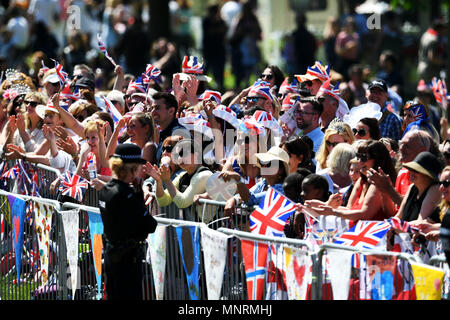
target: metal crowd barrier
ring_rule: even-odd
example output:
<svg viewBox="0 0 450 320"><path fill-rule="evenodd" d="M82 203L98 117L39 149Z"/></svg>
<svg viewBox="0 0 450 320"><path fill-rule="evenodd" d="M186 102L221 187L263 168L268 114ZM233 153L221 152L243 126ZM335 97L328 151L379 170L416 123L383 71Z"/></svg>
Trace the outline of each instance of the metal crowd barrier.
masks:
<svg viewBox="0 0 450 320"><path fill-rule="evenodd" d="M53 214L49 251L48 281L43 287L37 276L40 264L37 257L38 247L32 212L27 216L24 233L24 247L21 264L21 279L18 284L16 277L15 262L12 247L12 226L6 222L5 238L1 240L1 265L0 298L4 300L25 300L29 299L62 300L96 300L98 290L90 238L88 212L100 213L97 207L67 202L62 203L58 201L19 195L25 200L31 200L51 204L58 210L79 209L79 237L78 286L74 298L70 286L70 272L67 259L64 232L60 215L57 210ZM405 261L413 261L415 257L407 254L381 251L363 251L335 244L323 244L316 253L307 241L293 239L264 236L229 228L230 221L223 217L223 204L209 200L200 200L201 213L214 210L216 219L209 223L209 226L224 234L229 235L228 249L221 296L222 300L247 300L246 276L239 241L244 239L263 242L269 244L283 244L291 247L305 248L312 262L311 300L325 300L329 295L324 288L324 271L327 266L323 262L328 249L344 250L373 255L393 255ZM160 208L161 212L155 217L159 224L167 226L166 261L164 300L186 300L190 299L176 234L176 226L205 226L203 222L184 220L188 215L198 211L199 205L195 204L186 210L180 210L174 206ZM144 299L149 300L156 299L151 263L145 261L143 287ZM207 300L203 255L201 253L199 267L199 299ZM0 191L0 199L4 202L8 192ZM103 276L101 289L103 293ZM275 282L279 279L276 273ZM404 277L412 277L405 273ZM243 223L241 218L238 222Z"/></svg>

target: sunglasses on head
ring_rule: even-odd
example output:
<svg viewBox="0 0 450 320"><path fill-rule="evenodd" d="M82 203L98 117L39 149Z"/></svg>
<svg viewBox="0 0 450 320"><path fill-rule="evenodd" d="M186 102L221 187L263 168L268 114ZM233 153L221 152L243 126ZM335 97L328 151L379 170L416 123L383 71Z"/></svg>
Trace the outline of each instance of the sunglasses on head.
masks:
<svg viewBox="0 0 450 320"><path fill-rule="evenodd" d="M35 108L38 104L38 102L32 101L24 101L25 105L29 105Z"/></svg>
<svg viewBox="0 0 450 320"><path fill-rule="evenodd" d="M362 162L366 162L368 159L368 155L364 153L357 153L356 155L357 159L358 159Z"/></svg>
<svg viewBox="0 0 450 320"><path fill-rule="evenodd" d="M358 135L362 137L366 135L367 133L365 129L359 129L359 130L355 128L352 129L355 136Z"/></svg>
<svg viewBox="0 0 450 320"><path fill-rule="evenodd" d="M444 187L444 188L448 188L450 185L450 180L443 180L445 181L441 181L438 183Z"/></svg>
<svg viewBox="0 0 450 320"><path fill-rule="evenodd" d="M261 79L265 79L264 78L268 80L274 79L272 78L275 77L271 74L261 74L260 77Z"/></svg>

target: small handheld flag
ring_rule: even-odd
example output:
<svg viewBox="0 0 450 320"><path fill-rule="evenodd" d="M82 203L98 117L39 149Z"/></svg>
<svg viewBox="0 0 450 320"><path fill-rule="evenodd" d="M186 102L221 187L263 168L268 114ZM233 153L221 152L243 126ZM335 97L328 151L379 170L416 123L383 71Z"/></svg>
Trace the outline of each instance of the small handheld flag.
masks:
<svg viewBox="0 0 450 320"><path fill-rule="evenodd" d="M116 67L117 65L113 59L109 54L107 51L106 47L101 38L100 34L97 34L97 38L100 51L102 51L102 52L109 61Z"/></svg>
<svg viewBox="0 0 450 320"><path fill-rule="evenodd" d="M85 191L88 185L87 180L78 175L70 173L71 172L67 171L61 176L60 175L61 183L59 190L61 191L62 195L66 195L77 200L81 202L83 199Z"/></svg>

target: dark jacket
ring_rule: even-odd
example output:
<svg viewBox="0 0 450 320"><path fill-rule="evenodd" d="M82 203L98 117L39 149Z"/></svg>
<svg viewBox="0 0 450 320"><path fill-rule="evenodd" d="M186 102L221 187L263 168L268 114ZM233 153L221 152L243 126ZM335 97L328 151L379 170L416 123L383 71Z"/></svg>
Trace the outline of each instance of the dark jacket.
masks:
<svg viewBox="0 0 450 320"><path fill-rule="evenodd" d="M149 233L153 233L157 227L157 222L146 208L142 190L137 191L127 183L113 179L102 188L99 195L99 205L104 227L104 234L107 240L112 242L129 240L144 241L147 237Z"/></svg>

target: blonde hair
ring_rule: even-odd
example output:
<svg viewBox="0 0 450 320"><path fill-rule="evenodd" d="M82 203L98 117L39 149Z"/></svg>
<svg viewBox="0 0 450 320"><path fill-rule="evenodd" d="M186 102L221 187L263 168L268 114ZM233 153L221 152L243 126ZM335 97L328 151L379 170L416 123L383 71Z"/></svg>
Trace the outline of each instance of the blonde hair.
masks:
<svg viewBox="0 0 450 320"><path fill-rule="evenodd" d="M138 163L124 163L123 160L117 157L111 157L109 160L109 164L110 168L118 180L122 180L122 181L126 179L130 173L133 174L139 168L140 164Z"/></svg>
<svg viewBox="0 0 450 320"><path fill-rule="evenodd" d="M348 124L344 123L340 123L339 126L327 128L324 135L323 141L319 149L316 154L315 158L321 169L327 168L327 160L329 153L326 143L332 135L339 135L343 137L346 143L353 144L355 140L355 138L351 128Z"/></svg>
<svg viewBox="0 0 450 320"><path fill-rule="evenodd" d="M93 132L97 132L97 124L100 124L98 125L103 126L105 122L101 120L97 119L93 120L89 120L84 128L84 131L85 137L88 133Z"/></svg>
<svg viewBox="0 0 450 320"><path fill-rule="evenodd" d="M356 152L355 148L351 145L346 143L341 143L334 147L330 153L326 162L328 168L334 172L345 175L349 173L349 170L352 159L356 156Z"/></svg>
<svg viewBox="0 0 450 320"><path fill-rule="evenodd" d="M450 207L450 203L448 202L443 198L442 197L440 204L439 203L440 212L439 217L440 215L440 220L442 221L447 211ZM448 165L442 170L441 175L445 172L446 172L450 171L450 166Z"/></svg>

